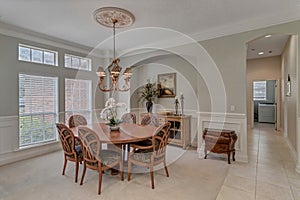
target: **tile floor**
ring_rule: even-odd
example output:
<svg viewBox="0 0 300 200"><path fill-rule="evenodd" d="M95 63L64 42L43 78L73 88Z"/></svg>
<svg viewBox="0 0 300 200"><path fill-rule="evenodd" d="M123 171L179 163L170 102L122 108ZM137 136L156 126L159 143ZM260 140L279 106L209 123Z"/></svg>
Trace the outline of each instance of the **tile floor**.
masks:
<svg viewBox="0 0 300 200"><path fill-rule="evenodd" d="M285 139L280 132L274 131L274 124L257 123L254 129L248 130L248 149L249 163L245 164L237 162L232 165L221 189L216 200L240 200L238 199L249 200L300 200L300 174L295 173L295 162Z"/></svg>

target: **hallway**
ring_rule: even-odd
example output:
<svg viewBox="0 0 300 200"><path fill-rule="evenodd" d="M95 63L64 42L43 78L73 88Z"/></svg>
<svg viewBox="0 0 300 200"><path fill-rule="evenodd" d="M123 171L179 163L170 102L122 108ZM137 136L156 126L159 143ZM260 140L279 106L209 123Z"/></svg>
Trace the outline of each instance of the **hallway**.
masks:
<svg viewBox="0 0 300 200"><path fill-rule="evenodd" d="M286 140L281 133L274 130L274 124L260 123L256 123L254 129L248 129L248 150L249 162L248 164L244 164L236 162L231 167L219 194L217 199L219 200L232 199L230 200L241 199L242 196L244 200L250 199L263 200L300 200L300 175L295 170L295 162L287 144Z"/></svg>

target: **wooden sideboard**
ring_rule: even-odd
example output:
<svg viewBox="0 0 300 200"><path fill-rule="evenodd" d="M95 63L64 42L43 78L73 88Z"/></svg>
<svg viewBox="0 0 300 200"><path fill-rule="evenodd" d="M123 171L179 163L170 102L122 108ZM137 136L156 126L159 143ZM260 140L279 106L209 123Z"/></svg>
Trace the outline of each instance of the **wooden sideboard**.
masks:
<svg viewBox="0 0 300 200"><path fill-rule="evenodd" d="M169 134L169 144L171 144L182 147L183 149L187 149L191 144L191 135L190 131L191 123L191 116L189 115L177 116L179 115L171 115L153 114L158 117L160 125L166 122L170 122L171 126ZM142 113L140 116L140 122L143 117L144 116L149 113Z"/></svg>

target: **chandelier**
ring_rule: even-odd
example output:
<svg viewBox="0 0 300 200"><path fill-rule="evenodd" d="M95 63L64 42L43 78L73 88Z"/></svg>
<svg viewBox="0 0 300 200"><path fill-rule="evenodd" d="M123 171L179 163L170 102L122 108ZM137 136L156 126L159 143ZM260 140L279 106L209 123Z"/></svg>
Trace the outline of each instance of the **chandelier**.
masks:
<svg viewBox="0 0 300 200"><path fill-rule="evenodd" d="M99 67L96 73L99 78L98 87L101 91L105 92L116 91L128 91L130 88L130 79L132 75L131 69L129 67L125 69L123 73L124 83L121 87L118 85L120 76L121 75L122 67L119 65L120 59L116 58L115 47L115 29L120 28L127 27L133 24L135 18L134 18L133 14L126 10L120 8L112 7L104 7L97 9L94 13L94 17L97 22L104 26L108 27L113 28L113 59L110 65L106 68L106 72L103 67Z"/></svg>

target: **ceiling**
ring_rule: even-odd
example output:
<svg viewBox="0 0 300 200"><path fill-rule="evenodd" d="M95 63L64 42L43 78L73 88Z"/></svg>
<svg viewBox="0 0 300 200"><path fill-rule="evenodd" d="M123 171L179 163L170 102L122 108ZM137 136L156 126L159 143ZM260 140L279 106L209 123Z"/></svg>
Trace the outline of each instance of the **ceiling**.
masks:
<svg viewBox="0 0 300 200"><path fill-rule="evenodd" d="M283 35L278 34L274 35L267 35L252 41L248 43L247 54L247 59L262 58L281 55L288 39L290 35Z"/></svg>
<svg viewBox="0 0 300 200"><path fill-rule="evenodd" d="M197 40L202 40L249 30L295 20L300 18L300 5L299 0L222 0L188 0L184 1L176 0L141 0L135 1L113 0L47 0L0 0L0 29L3 24L23 29L27 31L44 35L93 48L113 34L111 29L100 25L93 19L93 12L100 7L111 6L123 8L132 12L135 16L135 23L131 27L117 30L117 33L124 31L130 32L131 38L121 40L117 38L117 49L125 49L146 41L153 42L162 38L161 35L150 35L144 34L138 31L134 35L134 30L148 30L144 27L158 27L164 29L171 29L187 35ZM112 44L108 42L105 48L112 48ZM168 38L168 33L163 37Z"/></svg>

